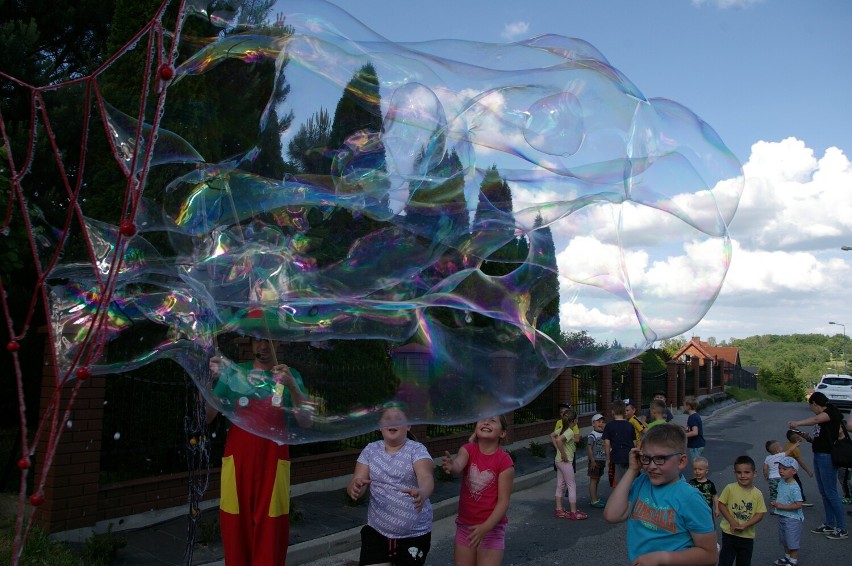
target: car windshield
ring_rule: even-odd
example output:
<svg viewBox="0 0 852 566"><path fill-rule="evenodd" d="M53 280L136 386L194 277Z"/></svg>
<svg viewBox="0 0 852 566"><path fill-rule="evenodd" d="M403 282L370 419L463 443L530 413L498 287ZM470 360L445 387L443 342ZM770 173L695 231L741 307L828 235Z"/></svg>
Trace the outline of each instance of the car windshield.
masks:
<svg viewBox="0 0 852 566"><path fill-rule="evenodd" d="M837 386L852 386L852 379L847 378L835 377L830 378L823 378L822 381L823 384Z"/></svg>

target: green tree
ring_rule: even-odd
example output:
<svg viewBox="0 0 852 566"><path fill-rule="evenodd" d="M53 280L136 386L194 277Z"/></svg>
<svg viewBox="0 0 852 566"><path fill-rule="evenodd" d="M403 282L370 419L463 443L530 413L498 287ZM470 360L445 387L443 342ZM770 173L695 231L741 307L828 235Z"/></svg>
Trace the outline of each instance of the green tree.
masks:
<svg viewBox="0 0 852 566"><path fill-rule="evenodd" d="M329 174L323 168L326 164L324 155L328 148L331 129L331 121L328 113L325 109L321 109L302 124L288 143L287 152L290 162L290 167L297 173L316 175Z"/></svg>
<svg viewBox="0 0 852 566"><path fill-rule="evenodd" d="M683 336L677 336L679 337L668 338L661 341L660 345L660 349L667 356L667 360L671 360L674 356L682 347L686 345L687 341Z"/></svg>

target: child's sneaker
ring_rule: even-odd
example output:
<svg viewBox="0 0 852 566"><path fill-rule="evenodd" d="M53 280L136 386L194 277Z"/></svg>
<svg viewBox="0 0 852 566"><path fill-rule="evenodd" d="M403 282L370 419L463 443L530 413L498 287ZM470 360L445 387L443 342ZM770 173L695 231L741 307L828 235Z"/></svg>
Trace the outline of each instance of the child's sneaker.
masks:
<svg viewBox="0 0 852 566"><path fill-rule="evenodd" d="M824 534L833 533L835 529L824 524L823 524L818 527L811 529L811 532L815 534Z"/></svg>
<svg viewBox="0 0 852 566"><path fill-rule="evenodd" d="M578 510L578 511L572 513L574 521L575 520L583 520L588 519L588 515L587 514L583 512Z"/></svg>
<svg viewBox="0 0 852 566"><path fill-rule="evenodd" d="M604 508L605 506L605 500L602 498L599 499L591 503L590 506L596 508Z"/></svg>
<svg viewBox="0 0 852 566"><path fill-rule="evenodd" d="M847 530L843 529L837 529L825 534L826 538L834 540L846 539L849 535Z"/></svg>
<svg viewBox="0 0 852 566"><path fill-rule="evenodd" d="M842 498L841 501L842 503L847 505L852 504L852 498L846 497L848 498Z"/></svg>
<svg viewBox="0 0 852 566"><path fill-rule="evenodd" d="M791 564L789 560L785 557L783 557L778 559L773 562L773 566L788 566Z"/></svg>
<svg viewBox="0 0 852 566"><path fill-rule="evenodd" d="M568 518L568 519L572 518L570 513L567 512L561 509L559 509L555 511L554 516L557 518Z"/></svg>

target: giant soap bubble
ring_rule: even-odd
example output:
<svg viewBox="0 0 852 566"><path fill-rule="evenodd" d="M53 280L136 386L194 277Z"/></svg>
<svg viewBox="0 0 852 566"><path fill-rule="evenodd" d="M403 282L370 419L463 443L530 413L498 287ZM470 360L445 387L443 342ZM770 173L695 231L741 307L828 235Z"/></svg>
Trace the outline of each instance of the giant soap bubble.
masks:
<svg viewBox="0 0 852 566"><path fill-rule="evenodd" d="M709 125L675 101L647 97L591 45L581 40L549 35L504 45L442 40L419 43L391 43L336 6L315 0L278 2L265 11L207 12L207 2L190 0L171 60L158 68L144 92L162 102L139 115L138 102L112 98L105 86L99 110L114 155L129 188L120 221L103 216L81 195L79 205L87 247L69 251L49 272L53 337L61 368L73 377L77 368L100 374L127 371L160 359L172 359L187 369L210 404L259 435L293 444L349 436L373 429L384 404L401 401L411 422L460 423L522 406L536 397L565 366L607 364L632 358L658 340L680 334L698 323L718 294L731 258L728 231L742 188L740 165ZM246 399L264 396L236 352L249 337L276 340L275 360L300 370L307 396L303 407L278 409L309 412L310 424L269 416L269 408L250 410ZM209 366L215 356L236 386L225 394ZM105 85L127 70L119 64L97 76ZM83 191L109 192L111 186L97 186L96 171ZM672 295L668 268L677 269L680 294Z"/></svg>

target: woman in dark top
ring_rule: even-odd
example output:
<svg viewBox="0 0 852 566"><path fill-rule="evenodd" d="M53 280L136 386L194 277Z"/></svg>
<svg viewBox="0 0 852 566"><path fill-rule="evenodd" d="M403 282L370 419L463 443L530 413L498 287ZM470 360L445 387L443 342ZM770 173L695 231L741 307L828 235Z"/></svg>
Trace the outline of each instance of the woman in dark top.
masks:
<svg viewBox="0 0 852 566"><path fill-rule="evenodd" d="M814 392L809 399L809 406L814 413L814 417L798 421L789 421L788 426L795 429L801 426L815 425L812 441L814 472L823 501L825 513L825 522L810 532L823 534L830 539L843 539L849 537L846 529L844 509L837 488L837 469L832 463L831 450L840 433L840 427L844 425L842 416L838 409L828 401L827 397L822 392Z"/></svg>

